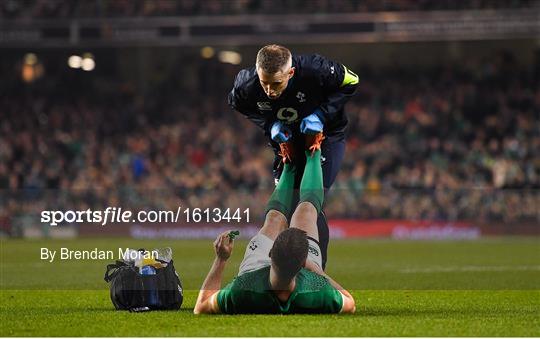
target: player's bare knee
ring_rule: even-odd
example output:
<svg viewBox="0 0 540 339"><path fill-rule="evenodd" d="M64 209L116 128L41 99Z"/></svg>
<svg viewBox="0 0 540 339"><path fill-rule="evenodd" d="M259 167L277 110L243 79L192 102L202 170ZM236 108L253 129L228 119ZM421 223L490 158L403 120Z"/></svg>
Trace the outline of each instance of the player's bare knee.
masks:
<svg viewBox="0 0 540 339"><path fill-rule="evenodd" d="M313 238L318 240L317 217L317 211L315 207L311 203L307 202L301 202L297 207L291 219L291 227L299 228L305 231L307 235Z"/></svg>
<svg viewBox="0 0 540 339"><path fill-rule="evenodd" d="M304 214L307 216L317 217L317 211L314 205L310 202L305 201L300 203L299 203L296 209L295 214L296 212Z"/></svg>
<svg viewBox="0 0 540 339"><path fill-rule="evenodd" d="M273 210L272 210L268 212L266 216L265 225L271 225L277 228L281 228L281 230L283 230L288 227L287 226L287 220L285 216L281 212Z"/></svg>
<svg viewBox="0 0 540 339"><path fill-rule="evenodd" d="M277 235L288 227L287 220L285 216L280 212L273 210L271 210L267 213L264 224L259 233L261 233L273 240L277 237Z"/></svg>

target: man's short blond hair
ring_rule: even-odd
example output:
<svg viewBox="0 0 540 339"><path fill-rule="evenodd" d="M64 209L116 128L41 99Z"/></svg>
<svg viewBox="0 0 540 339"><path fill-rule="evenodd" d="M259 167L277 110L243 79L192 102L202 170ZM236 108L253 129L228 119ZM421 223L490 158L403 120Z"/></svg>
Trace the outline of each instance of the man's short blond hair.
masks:
<svg viewBox="0 0 540 339"><path fill-rule="evenodd" d="M273 44L262 47L257 54L256 63L256 67L269 74L274 74L284 69L283 68L291 63L292 57L290 50L280 45Z"/></svg>

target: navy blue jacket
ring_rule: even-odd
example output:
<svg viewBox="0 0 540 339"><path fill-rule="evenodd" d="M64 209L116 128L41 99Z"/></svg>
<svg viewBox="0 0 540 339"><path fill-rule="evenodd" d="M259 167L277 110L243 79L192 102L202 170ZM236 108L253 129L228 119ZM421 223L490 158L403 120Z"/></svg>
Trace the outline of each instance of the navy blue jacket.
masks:
<svg viewBox="0 0 540 339"><path fill-rule="evenodd" d="M268 98L259 82L259 80L255 67L241 70L235 80L234 87L230 93L228 99L229 105L261 128L269 138L270 130L275 121L280 120L289 125L293 131L293 136L299 132L299 124L303 118L313 113L318 107L320 111L319 116L324 125L324 133L329 142L343 139L348 121L344 111L344 105L355 93L358 82L358 76L344 66L316 54L292 56L292 65L295 69L295 73L288 83L287 87L278 99L273 100ZM276 144L271 142L275 149Z"/></svg>

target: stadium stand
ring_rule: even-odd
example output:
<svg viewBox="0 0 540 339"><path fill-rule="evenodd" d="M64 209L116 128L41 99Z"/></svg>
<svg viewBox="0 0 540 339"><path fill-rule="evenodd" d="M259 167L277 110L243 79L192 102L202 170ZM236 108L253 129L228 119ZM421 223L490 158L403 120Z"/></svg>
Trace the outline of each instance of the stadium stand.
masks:
<svg viewBox="0 0 540 339"><path fill-rule="evenodd" d="M461 1L443 0L439 1L421 0L338 0L291 1L283 0L238 0L230 1L212 0L206 1L184 0L104 0L98 1L86 0L80 1L58 0L30 0L26 1L6 0L0 3L0 17L12 19L29 18L59 18L82 17L141 17L164 16L222 15L255 14L306 14L329 13L359 13L389 11L414 11L496 9L538 8L540 2L533 0L516 1L512 0L471 0Z"/></svg>
<svg viewBox="0 0 540 339"><path fill-rule="evenodd" d="M17 234L17 228L46 208L84 210L90 207L128 205L134 208L175 208L179 201L188 206L223 206L240 205L256 209L263 205L272 184L269 173L272 154L260 132L226 106L226 94L238 67L195 58L183 61L185 67L218 72L214 82L202 81L194 86L183 86L179 75L172 75L162 81L160 86L143 94L128 82L106 75L80 78L68 69L44 77L31 84L24 84L15 71L7 72L9 81L2 81L0 136L0 188L3 192L0 216L5 233ZM540 61L529 67L517 64L510 52L502 52L492 58L461 64L438 66L421 72L405 67L377 69L359 65L355 68L362 78L359 92L347 109L350 120L345 161L327 205L327 213L335 218L373 218L502 221L540 221L540 67Z"/></svg>

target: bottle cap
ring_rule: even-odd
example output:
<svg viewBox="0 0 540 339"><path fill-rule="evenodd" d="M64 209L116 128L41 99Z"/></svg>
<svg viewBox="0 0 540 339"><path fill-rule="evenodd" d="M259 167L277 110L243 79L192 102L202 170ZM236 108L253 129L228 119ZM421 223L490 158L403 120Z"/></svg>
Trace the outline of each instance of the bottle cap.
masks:
<svg viewBox="0 0 540 339"><path fill-rule="evenodd" d="M231 241L235 239L235 237L239 235L241 233L237 230L232 230L234 231L230 231L228 235L230 240L231 240Z"/></svg>

